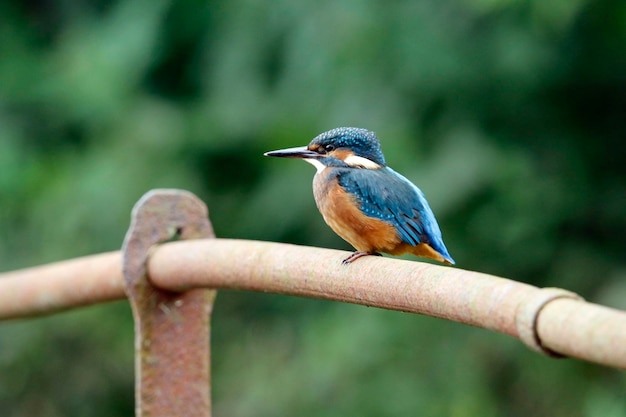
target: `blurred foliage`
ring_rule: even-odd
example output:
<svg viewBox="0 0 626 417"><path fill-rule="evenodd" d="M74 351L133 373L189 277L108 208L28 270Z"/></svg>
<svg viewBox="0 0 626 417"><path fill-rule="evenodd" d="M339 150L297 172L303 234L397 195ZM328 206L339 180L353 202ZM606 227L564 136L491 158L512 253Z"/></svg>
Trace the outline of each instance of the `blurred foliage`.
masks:
<svg viewBox="0 0 626 417"><path fill-rule="evenodd" d="M218 236L277 241L350 249L326 227L316 210L310 187L312 169L298 162L263 159L262 151L306 144L314 135L337 126L361 126L377 131L390 164L422 187L438 216L448 248L461 267L496 274L537 285L566 287L593 301L626 309L626 265L623 261L626 223L626 4L621 0L587 0L339 1L335 2L155 0L95 1L6 1L0 5L0 269L7 270L120 248L133 203L150 188L173 187L191 190L207 202ZM440 320L355 306L263 294L223 292L218 297L213 328L214 405L217 416L398 416L626 416L626 378L616 371L574 360L555 361L535 354L510 338ZM127 303L119 302L32 320L0 324L0 412L2 416L127 416L133 413L132 321Z"/></svg>

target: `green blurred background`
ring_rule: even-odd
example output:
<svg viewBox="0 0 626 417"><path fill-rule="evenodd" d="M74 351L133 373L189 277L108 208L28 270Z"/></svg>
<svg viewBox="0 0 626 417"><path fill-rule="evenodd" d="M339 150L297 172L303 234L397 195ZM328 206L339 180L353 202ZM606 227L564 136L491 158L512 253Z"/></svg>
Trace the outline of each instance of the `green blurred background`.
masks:
<svg viewBox="0 0 626 417"><path fill-rule="evenodd" d="M626 223L626 3L622 0L568 0L272 1L233 0L7 1L0 2L0 269L4 271L120 248L134 202L152 187L174 187L190 190L206 201L218 236L351 249L325 226L314 205L310 184L314 169L300 162L262 158L263 151L306 144L317 133L339 126L358 126L377 131L390 165L422 187L437 214L448 248L460 267L495 274L536 285L565 287L595 302L626 309L626 265L624 259ZM626 416L626 379L622 372L574 360L553 360L536 355L510 337L431 318L335 303L264 294L221 291L213 320L213 397L216 416ZM133 414L133 328L128 303L116 302L37 319L0 323L0 414L4 416L128 416Z"/></svg>

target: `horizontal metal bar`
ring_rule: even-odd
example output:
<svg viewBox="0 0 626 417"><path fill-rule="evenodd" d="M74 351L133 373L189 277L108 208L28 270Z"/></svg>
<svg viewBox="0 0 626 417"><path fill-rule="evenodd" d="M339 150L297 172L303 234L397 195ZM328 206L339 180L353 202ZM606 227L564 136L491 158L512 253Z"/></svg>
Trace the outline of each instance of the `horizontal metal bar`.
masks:
<svg viewBox="0 0 626 417"><path fill-rule="evenodd" d="M265 242L219 239L167 242L154 250L148 265L150 281L157 287L176 292L197 287L260 291L334 300L435 316L489 329L520 338L531 347L550 353L572 356L616 367L626 368L626 312L599 306L576 299L576 295L562 290L541 289L525 284L485 274L418 262L376 257L364 258L348 266L340 264L347 252L333 250ZM0 275L0 319L23 317L124 297L119 253L111 253Z"/></svg>
<svg viewBox="0 0 626 417"><path fill-rule="evenodd" d="M517 336L514 311L528 292L537 291L536 287L485 274L420 262L378 257L367 257L349 265L341 264L347 252L327 249L264 242L218 239L214 242L202 241L202 248L194 246L194 242L177 242L159 247L154 252L148 269L153 284L175 290L184 290L190 287L207 286L218 289L236 289L284 294L332 300L440 317ZM177 272L184 279L173 283L172 278Z"/></svg>
<svg viewBox="0 0 626 417"><path fill-rule="evenodd" d="M0 319L22 318L42 315L77 307L125 298L121 252L117 251L88 256L0 274Z"/></svg>

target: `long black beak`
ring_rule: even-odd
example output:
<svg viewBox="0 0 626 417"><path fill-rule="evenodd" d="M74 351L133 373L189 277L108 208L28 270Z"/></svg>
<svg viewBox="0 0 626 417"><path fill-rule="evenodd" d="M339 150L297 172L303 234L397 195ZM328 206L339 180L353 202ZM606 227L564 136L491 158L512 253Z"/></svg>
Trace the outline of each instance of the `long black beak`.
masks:
<svg viewBox="0 0 626 417"><path fill-rule="evenodd" d="M289 158L314 159L318 159L322 156L318 153L313 151L308 150L306 146L298 147L290 148L279 150L271 151L264 153L264 156L282 157Z"/></svg>

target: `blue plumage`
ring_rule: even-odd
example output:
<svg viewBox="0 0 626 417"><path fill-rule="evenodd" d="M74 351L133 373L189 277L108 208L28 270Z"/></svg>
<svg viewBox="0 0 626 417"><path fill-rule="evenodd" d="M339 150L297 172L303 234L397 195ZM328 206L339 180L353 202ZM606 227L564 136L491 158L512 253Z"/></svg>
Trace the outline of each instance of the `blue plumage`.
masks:
<svg viewBox="0 0 626 417"><path fill-rule="evenodd" d="M443 242L441 232L432 211L421 190L404 177L388 167L384 167L378 170L335 168L339 184L349 193L354 195L360 204L360 208L364 214L393 224L403 241L410 245L415 246L421 243L428 243L452 263L454 263Z"/></svg>

